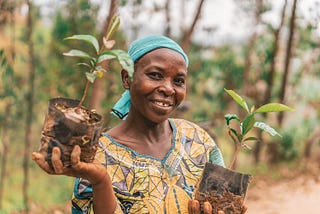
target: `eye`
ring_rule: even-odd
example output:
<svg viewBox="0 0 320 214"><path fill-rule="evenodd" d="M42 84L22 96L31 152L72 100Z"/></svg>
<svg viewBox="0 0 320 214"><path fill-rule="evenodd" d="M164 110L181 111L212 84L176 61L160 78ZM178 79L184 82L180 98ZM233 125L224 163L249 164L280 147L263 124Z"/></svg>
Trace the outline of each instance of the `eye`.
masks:
<svg viewBox="0 0 320 214"><path fill-rule="evenodd" d="M151 72L147 74L151 79L158 80L162 79L162 74L158 72Z"/></svg>
<svg viewBox="0 0 320 214"><path fill-rule="evenodd" d="M174 79L174 83L179 86L183 86L185 83L185 78L179 77Z"/></svg>

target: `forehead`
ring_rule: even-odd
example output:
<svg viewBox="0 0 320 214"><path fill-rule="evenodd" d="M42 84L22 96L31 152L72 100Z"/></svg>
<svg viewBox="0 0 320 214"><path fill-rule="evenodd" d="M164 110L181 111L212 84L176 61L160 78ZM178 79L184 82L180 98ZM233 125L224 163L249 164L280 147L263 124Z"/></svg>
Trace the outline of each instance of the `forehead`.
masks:
<svg viewBox="0 0 320 214"><path fill-rule="evenodd" d="M167 48L158 48L160 49L156 49L149 52L136 61L136 63L142 63L144 64L148 62L155 62L153 61L160 62L165 62L171 64L173 63L180 66L184 66L186 69L186 63L184 57L178 52L174 50Z"/></svg>

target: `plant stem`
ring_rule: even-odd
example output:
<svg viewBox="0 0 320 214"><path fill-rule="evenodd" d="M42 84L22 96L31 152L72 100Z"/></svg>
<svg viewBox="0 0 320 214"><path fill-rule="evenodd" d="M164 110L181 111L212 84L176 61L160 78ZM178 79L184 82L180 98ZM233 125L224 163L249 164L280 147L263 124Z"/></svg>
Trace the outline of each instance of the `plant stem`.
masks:
<svg viewBox="0 0 320 214"><path fill-rule="evenodd" d="M238 155L241 149L241 144L237 143L235 146L235 150L233 156L233 158L229 166L229 169L234 169L238 158Z"/></svg>
<svg viewBox="0 0 320 214"><path fill-rule="evenodd" d="M78 105L78 108L82 108L80 107L82 106L84 101L87 94L87 93L89 86L90 83L88 79L87 78L85 88L81 99Z"/></svg>

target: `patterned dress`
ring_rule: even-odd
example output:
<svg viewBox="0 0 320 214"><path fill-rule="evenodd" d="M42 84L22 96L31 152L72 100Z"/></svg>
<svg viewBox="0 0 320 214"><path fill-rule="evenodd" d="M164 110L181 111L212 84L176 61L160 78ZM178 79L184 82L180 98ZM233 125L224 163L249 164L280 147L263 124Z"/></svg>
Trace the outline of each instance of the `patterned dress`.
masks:
<svg viewBox="0 0 320 214"><path fill-rule="evenodd" d="M118 203L115 213L134 213L169 214L188 213L188 202L193 196L193 192L201 176L205 163L210 162L224 166L223 158L219 149L207 132L195 124L181 119L169 119L173 132L172 145L165 157L161 160L151 156L140 154L125 146L117 142L110 136L104 133L100 139L100 147L96 155L96 159L105 164L112 181L114 190ZM90 213L92 202L92 188L89 182L83 179L76 179L72 201L72 214L86 214Z"/></svg>

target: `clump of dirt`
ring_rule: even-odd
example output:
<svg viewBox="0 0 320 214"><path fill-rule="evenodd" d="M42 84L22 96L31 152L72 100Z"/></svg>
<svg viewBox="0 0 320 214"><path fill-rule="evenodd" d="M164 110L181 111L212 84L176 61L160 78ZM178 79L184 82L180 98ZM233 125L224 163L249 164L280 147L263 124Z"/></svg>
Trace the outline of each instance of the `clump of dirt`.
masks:
<svg viewBox="0 0 320 214"><path fill-rule="evenodd" d="M52 168L51 157L52 159L52 151L53 147L59 147L61 151L61 159L65 167L69 167L71 164L70 159L70 155L74 146L79 145L81 149L81 153L80 160L86 162L92 162L94 158L102 128L101 116L98 114L83 107L78 107L79 100L60 98L55 98L49 101L49 107L45 119L42 131L39 151L46 156L46 159Z"/></svg>
<svg viewBox="0 0 320 214"><path fill-rule="evenodd" d="M207 201L211 204L213 209L213 213L218 213L218 211L223 211L227 214L238 214L242 213L242 206L244 201L244 197L237 195L234 194L229 191L225 191L221 194L218 193L218 191L209 191L211 192L204 193L198 192L196 198L201 202L201 209L203 212L203 202Z"/></svg>
<svg viewBox="0 0 320 214"><path fill-rule="evenodd" d="M218 211L223 211L227 214L241 214L243 205L245 198L248 186L251 180L251 175L239 173L221 166L209 163L206 163L203 173L198 186L195 192L195 199L199 201L202 210L204 202L208 201L212 206L214 214L218 213Z"/></svg>

